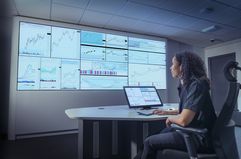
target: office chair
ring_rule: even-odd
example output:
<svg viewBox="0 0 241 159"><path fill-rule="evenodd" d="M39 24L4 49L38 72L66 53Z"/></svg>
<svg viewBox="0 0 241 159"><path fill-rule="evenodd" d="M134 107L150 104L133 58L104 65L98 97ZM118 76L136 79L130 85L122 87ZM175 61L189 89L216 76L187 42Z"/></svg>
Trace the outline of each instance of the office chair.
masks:
<svg viewBox="0 0 241 159"><path fill-rule="evenodd" d="M231 120L233 112L237 103L238 96L240 87L240 83L237 82L236 75L236 70L241 70L241 67L239 67L237 62L232 61L227 63L224 69L224 73L225 77L229 82L229 89L227 97L222 109L216 121L213 129L211 133L212 135L212 142L214 151L207 153L200 153L197 151L195 142L191 135L196 134L203 135L209 130L205 129L187 128L183 127L173 124L171 125L177 132L181 134L184 139L187 148L187 152L171 149L165 149L161 151L158 151L156 159L214 159L239 159L235 138L234 127L235 129L235 123Z"/></svg>

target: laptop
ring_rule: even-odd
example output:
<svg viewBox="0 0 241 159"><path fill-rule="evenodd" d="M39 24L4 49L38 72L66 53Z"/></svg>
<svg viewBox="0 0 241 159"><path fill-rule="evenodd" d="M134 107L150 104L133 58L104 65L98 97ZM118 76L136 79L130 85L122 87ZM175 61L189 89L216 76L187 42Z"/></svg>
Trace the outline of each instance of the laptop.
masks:
<svg viewBox="0 0 241 159"><path fill-rule="evenodd" d="M158 107L163 106L163 103L155 87L156 86L124 86L124 91L128 102L129 108L136 108L149 109L153 107Z"/></svg>

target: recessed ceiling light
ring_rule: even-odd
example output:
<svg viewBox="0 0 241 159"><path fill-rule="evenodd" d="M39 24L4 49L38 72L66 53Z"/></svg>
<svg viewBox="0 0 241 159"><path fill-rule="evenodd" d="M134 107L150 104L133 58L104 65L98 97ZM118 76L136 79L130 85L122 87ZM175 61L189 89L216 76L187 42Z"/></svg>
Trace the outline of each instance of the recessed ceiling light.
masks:
<svg viewBox="0 0 241 159"><path fill-rule="evenodd" d="M203 32L213 32L218 30L222 27L220 27L216 25L211 25L213 26L210 26L201 30Z"/></svg>

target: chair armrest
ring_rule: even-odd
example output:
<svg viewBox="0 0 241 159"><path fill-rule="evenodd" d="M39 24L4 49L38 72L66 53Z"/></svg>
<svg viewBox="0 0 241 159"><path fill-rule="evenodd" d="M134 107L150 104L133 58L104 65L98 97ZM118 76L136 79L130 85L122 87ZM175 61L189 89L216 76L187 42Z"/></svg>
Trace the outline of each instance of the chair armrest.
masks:
<svg viewBox="0 0 241 159"><path fill-rule="evenodd" d="M200 131L198 128L197 130L193 128L188 128L180 126L175 124L171 124L171 127L179 133L183 138L185 142L187 150L188 150L189 157L192 159L193 157L193 159L197 159L197 151L195 142L191 136L191 134L197 134L198 132L198 135Z"/></svg>
<svg viewBox="0 0 241 159"><path fill-rule="evenodd" d="M186 133L202 134L206 134L208 131L209 130L205 128L201 129L197 128L185 127L180 126L176 124L171 124L171 127L175 129L175 130L179 130Z"/></svg>

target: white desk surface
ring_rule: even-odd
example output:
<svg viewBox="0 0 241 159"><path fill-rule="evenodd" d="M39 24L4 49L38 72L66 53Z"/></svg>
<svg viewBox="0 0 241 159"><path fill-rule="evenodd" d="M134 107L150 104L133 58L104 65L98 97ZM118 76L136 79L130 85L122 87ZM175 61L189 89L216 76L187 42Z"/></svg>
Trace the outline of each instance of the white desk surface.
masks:
<svg viewBox="0 0 241 159"><path fill-rule="evenodd" d="M65 110L65 112L69 118L73 119L90 120L126 120L131 121L129 120L138 121L148 121L159 120L173 115L153 115L147 116L139 115L137 112L141 110L139 108L133 109L129 109L129 105L117 105L115 106L107 106L89 107L77 108L69 109ZM165 109L172 108L177 109L178 107L178 103L165 103L163 107L159 107L157 108ZM150 110L148 111L154 111L152 110L154 109Z"/></svg>

